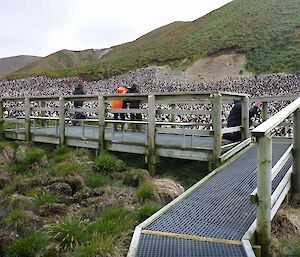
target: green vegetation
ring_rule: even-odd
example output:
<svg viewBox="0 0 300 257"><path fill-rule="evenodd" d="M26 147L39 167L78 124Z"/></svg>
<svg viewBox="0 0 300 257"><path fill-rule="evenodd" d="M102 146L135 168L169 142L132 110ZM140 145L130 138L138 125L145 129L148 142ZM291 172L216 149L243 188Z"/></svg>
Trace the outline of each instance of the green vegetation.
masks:
<svg viewBox="0 0 300 257"><path fill-rule="evenodd" d="M44 150L32 147L29 147L25 149L16 153L20 157L17 157L17 162L13 165L10 168L11 171L18 174L25 173L26 173L32 169L32 165L39 163L40 168L42 168L43 164L41 161L44 156L45 156L45 152Z"/></svg>
<svg viewBox="0 0 300 257"><path fill-rule="evenodd" d="M167 177L172 178L176 181L178 181L186 188L188 188L196 183L205 176L209 173L208 168L209 168L207 163L203 162L187 160L182 160L167 158L161 158L157 168L158 172L158 176L159 175Z"/></svg>
<svg viewBox="0 0 300 257"><path fill-rule="evenodd" d="M41 195L37 197L39 204L42 205L46 203L51 203L60 201L59 200L59 196L53 192L49 191L51 192L46 192Z"/></svg>
<svg viewBox="0 0 300 257"><path fill-rule="evenodd" d="M157 29L143 36L132 42L117 46L95 63L67 70L67 65L60 70L52 71L46 67L38 71L34 69L25 69L11 78L23 77L22 74L47 75L51 77L59 77L80 76L85 79L96 80L111 77L138 68L154 65L163 65L168 64L172 67L184 67L205 56L212 55L221 51L233 50L247 55L247 70L257 74L264 73L281 72L300 73L300 32L299 28L300 20L300 0L283 1L279 0L235 0L223 7L192 22L175 22Z"/></svg>
<svg viewBox="0 0 300 257"><path fill-rule="evenodd" d="M85 226L78 220L72 217L65 217L60 223L49 228L49 232L48 232L51 240L55 242L57 246L61 251L66 250L72 250L79 246L81 242L85 240L86 233Z"/></svg>
<svg viewBox="0 0 300 257"><path fill-rule="evenodd" d="M8 196L14 193L16 188L15 183L12 183L6 186L2 189L0 191L0 197Z"/></svg>
<svg viewBox="0 0 300 257"><path fill-rule="evenodd" d="M110 154L106 153L103 153L99 155L99 157L95 160L95 164L98 172L111 172L115 171L118 172L124 170L125 168L126 167L124 162L116 157Z"/></svg>
<svg viewBox="0 0 300 257"><path fill-rule="evenodd" d="M33 149L28 149L26 153L26 157L25 162L27 165L31 165L39 160L43 157L45 156L45 152L41 149L35 148L31 148Z"/></svg>
<svg viewBox="0 0 300 257"><path fill-rule="evenodd" d="M0 151L1 151L6 148L10 147L15 148L16 147L15 144L9 142L1 141L0 142Z"/></svg>
<svg viewBox="0 0 300 257"><path fill-rule="evenodd" d="M145 202L137 211L137 216L139 221L141 222L145 220L157 211L162 207L160 204L153 202Z"/></svg>
<svg viewBox="0 0 300 257"><path fill-rule="evenodd" d="M67 68L74 68L79 67L88 63L92 63L96 61L98 57L98 53L92 49L87 50L79 51L62 50L45 57L17 71L18 74L34 73L38 73L46 71L50 71L55 73L55 70L63 70Z"/></svg>
<svg viewBox="0 0 300 257"><path fill-rule="evenodd" d="M17 226L21 224L24 220L26 216L24 211L22 210L21 210L16 209L12 210L9 214L7 218L8 222L9 225L12 226L16 227Z"/></svg>
<svg viewBox="0 0 300 257"><path fill-rule="evenodd" d="M22 238L18 240L14 243L8 246L6 253L8 257L32 257L39 256L39 252L43 249L45 242L46 237L44 233L38 231L26 237Z"/></svg>
<svg viewBox="0 0 300 257"><path fill-rule="evenodd" d="M87 177L86 180L87 187L88 186L92 188L100 187L108 183L108 179L102 175L100 174L95 174L97 175L92 175Z"/></svg>
<svg viewBox="0 0 300 257"><path fill-rule="evenodd" d="M153 196L154 192L154 186L151 180L146 180L140 185L137 191L137 196L140 201L144 201L151 198Z"/></svg>
<svg viewBox="0 0 300 257"><path fill-rule="evenodd" d="M65 177L69 175L72 175L77 173L81 174L85 174L89 172L89 167L82 163L63 162L55 164L49 172L51 175L59 177Z"/></svg>
<svg viewBox="0 0 300 257"><path fill-rule="evenodd" d="M4 169L2 187L0 191L1 201L0 212L2 216L0 235L10 240L5 247L0 245L0 252L4 257L17 256L42 256L47 257L70 256L124 256L128 249L130 240L135 226L158 210L162 205L152 202L147 202L154 197L154 187L147 171L138 168L144 167L144 160L143 156L112 155L108 153L104 153L95 158L86 149L74 149L66 147L50 148L43 145L30 146L23 144L16 144L15 150L8 144L0 142L3 151L10 151L11 159L14 164ZM142 178L139 183L132 183L124 184L126 174L139 174L140 171Z"/></svg>
<svg viewBox="0 0 300 257"><path fill-rule="evenodd" d="M113 208L103 212L99 219L91 223L87 226L87 232L90 234L95 234L102 237L110 237L110 236L116 239L120 239L123 237L128 235L132 230L133 224L134 226L134 222L133 218L129 212L123 209L119 208Z"/></svg>
<svg viewBox="0 0 300 257"><path fill-rule="evenodd" d="M277 251L276 252L275 256L286 257L291 257L295 256L296 257L300 256L300 236L292 238L279 240L281 241L280 242L275 248L273 251Z"/></svg>
<svg viewBox="0 0 300 257"><path fill-rule="evenodd" d="M11 172L18 174L24 173L28 171L28 167L26 163L17 163L13 165L12 164L10 171L11 169Z"/></svg>
<svg viewBox="0 0 300 257"><path fill-rule="evenodd" d="M80 257L101 256L120 256L123 249L120 243L120 241L116 241L115 238L111 237L106 237L104 238L100 237L96 237L89 241L79 247L73 252L73 256L76 257Z"/></svg>

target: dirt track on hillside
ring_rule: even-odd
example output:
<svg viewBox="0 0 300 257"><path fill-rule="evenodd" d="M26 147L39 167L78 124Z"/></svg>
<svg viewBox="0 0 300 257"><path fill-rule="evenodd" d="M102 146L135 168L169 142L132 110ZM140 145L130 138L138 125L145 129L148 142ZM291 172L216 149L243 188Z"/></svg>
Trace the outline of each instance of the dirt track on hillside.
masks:
<svg viewBox="0 0 300 257"><path fill-rule="evenodd" d="M179 69L171 69L168 67L161 67L157 74L157 78L160 80L171 80L181 82L181 81L190 82L198 82L219 81L229 77L246 76L251 76L251 74L245 71L246 57L244 54L239 54L232 51L228 51L226 52L222 52L215 55L203 58L199 60L185 70Z"/></svg>

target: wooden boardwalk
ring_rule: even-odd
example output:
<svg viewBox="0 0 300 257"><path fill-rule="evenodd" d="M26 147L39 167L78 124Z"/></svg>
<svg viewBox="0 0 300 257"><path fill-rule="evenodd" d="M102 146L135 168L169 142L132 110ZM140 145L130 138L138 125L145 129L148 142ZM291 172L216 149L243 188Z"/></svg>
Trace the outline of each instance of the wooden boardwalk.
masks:
<svg viewBox="0 0 300 257"><path fill-rule="evenodd" d="M106 150L132 153L145 155L149 171L154 174L159 157L165 157L205 161L212 163L217 169L136 228L128 255L141 257L174 256L216 256L214 250L222 255L224 250L228 256L242 256L255 257L251 244L261 244L262 256L268 256L271 233L271 220L291 188L292 172L294 180L293 194L300 199L300 99L295 96L260 99L263 103L262 118L265 122L253 130L252 134L257 144L257 165L248 165L245 161L236 165L236 171L240 171L244 168L250 168L249 178L238 182L238 187L231 188L231 184L247 173L237 174L230 179L232 170L224 171L236 160L243 155L250 146L252 141L249 129L249 95L215 91L212 92L194 92L157 94L81 96L13 97L0 98L0 135L5 138L59 145L66 145L94 149L100 152ZM249 196L257 206L256 219L251 218L252 224L239 243L223 243L227 238L216 238L211 235L199 235L195 238L187 238L194 235L181 234L186 238L180 238L177 233L167 231L168 235L160 235L163 239L162 243L157 241L158 232L163 233L165 231L145 229L165 214L172 211L176 205L205 185L214 175L225 174L224 178L220 180L221 185L228 182L226 189L231 190L230 195L237 193L253 181L244 182L253 175L254 170L257 174L257 186ZM293 126L293 146L279 150L280 154L272 158L274 153L272 149L273 141L271 132L287 119L293 114L292 123L286 123L287 126ZM221 121L224 116L222 110L224 105L232 104L234 100L240 100L242 104L242 126L229 128ZM140 100L143 105L141 109L122 109L114 110L110 108L112 100ZM297 99L274 116L268 119L268 101L288 101ZM143 114L143 121L116 121L111 119L114 113ZM143 132L124 131L114 132L112 128L116 122L133 126L137 124L145 126ZM222 140L222 135L241 131L242 141L234 143ZM74 121L70 118L76 112L88 114L89 119L77 120L82 126L68 126ZM89 106L82 108L72 108L74 100L85 101ZM283 169L285 173L273 191L272 182ZM219 198L221 204L228 206L233 197ZM184 228L194 227L194 221L189 221ZM195 209L196 213L203 207L214 208L204 204ZM170 252L168 256L163 247L168 244ZM184 219L184 208L189 206L183 206L183 211L177 218ZM145 249L140 247L152 250L149 255L142 253ZM210 190L217 190L221 186L216 184ZM195 122L177 122L191 119ZM145 242L144 246L140 246L138 242ZM291 157L293 166L289 169ZM166 238L172 234L173 240ZM197 251L189 251L189 246ZM244 197L240 203L246 203ZM183 244L188 247L179 248ZM205 249L204 254L199 254Z"/></svg>

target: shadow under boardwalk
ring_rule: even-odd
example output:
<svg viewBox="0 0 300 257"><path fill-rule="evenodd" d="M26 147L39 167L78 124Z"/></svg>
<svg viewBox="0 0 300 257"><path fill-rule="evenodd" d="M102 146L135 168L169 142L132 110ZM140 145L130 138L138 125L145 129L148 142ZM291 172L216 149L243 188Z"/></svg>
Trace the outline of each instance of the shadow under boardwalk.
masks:
<svg viewBox="0 0 300 257"><path fill-rule="evenodd" d="M197 256L206 257L226 256L225 257L245 256L241 240L242 238L256 218L256 206L250 203L250 195L256 187L257 174L257 147L253 146L237 159L220 171L202 186L194 191L184 199L157 219L143 229L139 242L137 253L137 257L195 257ZM273 167L290 145L273 144ZM291 160L282 169L273 181L273 192L291 165Z"/></svg>

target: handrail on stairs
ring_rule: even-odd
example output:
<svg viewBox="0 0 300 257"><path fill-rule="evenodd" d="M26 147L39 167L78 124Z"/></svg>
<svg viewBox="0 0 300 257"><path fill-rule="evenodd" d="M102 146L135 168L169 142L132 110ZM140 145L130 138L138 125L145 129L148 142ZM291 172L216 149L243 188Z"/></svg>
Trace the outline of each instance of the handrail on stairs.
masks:
<svg viewBox="0 0 300 257"><path fill-rule="evenodd" d="M291 173L293 173L293 181L292 190L296 198L300 198L300 97L299 97L286 107L271 117L253 130L252 134L256 139L258 146L258 152L257 157L258 161L257 184L257 194L256 198L257 206L257 211L256 230L261 249L262 256L270 257L271 225L271 221L291 186ZM281 180L287 183L282 183L278 186L278 190L272 194L272 167L272 140L271 131L292 114L294 118L293 137L293 145L291 151L293 159L293 163L292 170L290 169L283 180ZM280 158L283 163L283 159L287 162L287 158ZM278 163L277 166L282 166L282 163ZM278 199L274 199L276 195Z"/></svg>

